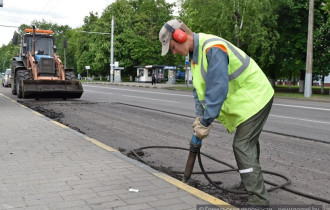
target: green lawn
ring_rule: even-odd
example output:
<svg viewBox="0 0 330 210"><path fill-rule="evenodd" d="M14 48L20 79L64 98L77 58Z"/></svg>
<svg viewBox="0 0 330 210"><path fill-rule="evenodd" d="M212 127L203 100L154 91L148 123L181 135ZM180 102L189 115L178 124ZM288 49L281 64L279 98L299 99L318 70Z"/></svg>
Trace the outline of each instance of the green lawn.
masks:
<svg viewBox="0 0 330 210"><path fill-rule="evenodd" d="M309 98L305 98L303 93L289 93L275 92L275 97L289 98L296 99L313 100L327 101L330 102L330 95L322 94L324 95L318 94L311 94L313 95Z"/></svg>
<svg viewBox="0 0 330 210"><path fill-rule="evenodd" d="M290 88L287 86L276 86L275 89L275 97L288 98L295 99L314 100L326 101L330 102L330 97L329 90L330 92L330 87L326 87L324 91L326 93L324 94L320 94L320 87L313 87L312 89L313 93L311 97L309 98L305 98L303 93L299 93L299 87L297 86L293 86ZM185 91L192 91L192 87L191 84L188 88L186 87L170 87L170 89L180 90Z"/></svg>

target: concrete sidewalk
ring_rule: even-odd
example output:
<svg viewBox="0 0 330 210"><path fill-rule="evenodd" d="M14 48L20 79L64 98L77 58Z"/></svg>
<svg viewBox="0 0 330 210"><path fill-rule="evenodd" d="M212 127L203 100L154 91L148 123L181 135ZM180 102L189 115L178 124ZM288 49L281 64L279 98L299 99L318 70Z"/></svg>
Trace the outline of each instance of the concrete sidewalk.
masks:
<svg viewBox="0 0 330 210"><path fill-rule="evenodd" d="M139 162L125 156L116 150L96 140L75 131L40 114L0 94L0 113L1 117L0 142L0 180L0 209L109 209L196 209L196 205L214 205L221 206L229 204L182 183Z"/></svg>

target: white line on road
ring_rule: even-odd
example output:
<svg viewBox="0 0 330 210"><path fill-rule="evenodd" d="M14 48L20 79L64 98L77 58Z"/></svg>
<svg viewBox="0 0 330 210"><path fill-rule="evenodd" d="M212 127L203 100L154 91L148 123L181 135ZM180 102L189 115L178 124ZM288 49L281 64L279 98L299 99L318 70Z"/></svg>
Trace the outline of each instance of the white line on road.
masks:
<svg viewBox="0 0 330 210"><path fill-rule="evenodd" d="M310 109L319 110L326 111L330 111L330 109L321 108L311 107L301 106L293 105L279 104L274 103L273 105L278 106L291 107L295 108Z"/></svg>
<svg viewBox="0 0 330 210"><path fill-rule="evenodd" d="M277 115L273 115L271 114L268 116L275 117L289 119L304 121L313 122L317 123L328 124L330 125L330 123L328 122L321 121L311 120L300 118L289 117Z"/></svg>
<svg viewBox="0 0 330 210"><path fill-rule="evenodd" d="M115 94L113 93L104 92L94 91L88 90L84 90L84 91L89 92L99 93L108 94Z"/></svg>
<svg viewBox="0 0 330 210"><path fill-rule="evenodd" d="M149 91L135 90L130 89L120 88L104 87L100 86L87 85L85 86L91 87L107 89L116 90L130 91L135 92L148 93L160 95L169 95L176 96L189 97L193 97L192 93L191 95L178 94L166 93L165 93ZM277 106L290 107L295 108L308 109L315 110L326 111L330 111L330 109L322 108L313 107L303 106L293 105L283 104L279 104L275 103L272 105Z"/></svg>
<svg viewBox="0 0 330 210"><path fill-rule="evenodd" d="M134 92L149 93L160 95L162 94L163 95L169 95L178 96L189 97L193 97L192 94L190 95L177 94L167 93L156 92L150 91L133 90L129 89L119 88L103 87L99 86L85 85L89 87L101 88L115 90L119 90L130 91Z"/></svg>
<svg viewBox="0 0 330 210"><path fill-rule="evenodd" d="M174 101L164 100L151 98L141 97L134 96L128 95L122 95L126 97L136 98L148 100L160 101L172 103L179 103L181 102ZM115 93L111 93L103 92L95 91L87 90L87 92L103 93L104 94L113 94Z"/></svg>
<svg viewBox="0 0 330 210"><path fill-rule="evenodd" d="M179 103L181 102L174 101L164 100L151 98L141 97L126 95L122 95L124 96L134 98L136 98L148 100L160 101L172 103Z"/></svg>

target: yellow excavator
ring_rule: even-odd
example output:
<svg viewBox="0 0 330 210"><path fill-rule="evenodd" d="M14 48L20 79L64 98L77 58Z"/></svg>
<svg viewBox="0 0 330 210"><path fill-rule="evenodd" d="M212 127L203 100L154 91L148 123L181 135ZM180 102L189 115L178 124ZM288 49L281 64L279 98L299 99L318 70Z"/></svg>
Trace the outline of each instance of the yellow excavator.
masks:
<svg viewBox="0 0 330 210"><path fill-rule="evenodd" d="M60 59L56 54L56 47L53 35L53 31L36 29L34 27L31 29L25 29L25 34L22 36L19 56L13 58L11 75L12 77L12 81L11 86L13 95L17 95L18 98L33 98L37 99L42 98L61 98L65 99L70 98L80 98L83 93L83 88L81 83L76 77L72 69L66 69Z"/></svg>

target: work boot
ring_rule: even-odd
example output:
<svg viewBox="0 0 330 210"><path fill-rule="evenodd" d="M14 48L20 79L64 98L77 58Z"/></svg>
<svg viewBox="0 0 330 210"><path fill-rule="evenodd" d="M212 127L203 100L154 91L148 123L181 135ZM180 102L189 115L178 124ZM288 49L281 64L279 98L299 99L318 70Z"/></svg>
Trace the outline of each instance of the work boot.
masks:
<svg viewBox="0 0 330 210"><path fill-rule="evenodd" d="M240 182L234 184L228 187L231 189L244 190L245 190L245 187L242 181L238 181Z"/></svg>

